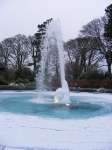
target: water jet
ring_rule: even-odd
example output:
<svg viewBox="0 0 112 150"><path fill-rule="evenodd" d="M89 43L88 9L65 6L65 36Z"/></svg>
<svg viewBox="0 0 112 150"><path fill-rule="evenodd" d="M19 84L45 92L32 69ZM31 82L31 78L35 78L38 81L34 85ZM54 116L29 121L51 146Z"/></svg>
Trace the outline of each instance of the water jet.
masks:
<svg viewBox="0 0 112 150"><path fill-rule="evenodd" d="M54 57L58 57L59 68L61 84L61 87L56 90L54 98L54 103L63 103L69 105L70 101L69 90L68 84L65 78L65 67L64 56L64 52L62 36L60 22L58 19L57 21L53 21L49 24L47 28L45 37L43 42L41 43L44 43L41 50L41 65L38 78L37 79L37 87L39 87L40 91L46 90L46 86L47 87L45 83L46 73L46 64L48 63L48 59L52 53L53 55L55 50L56 52L57 50L57 56ZM53 74L53 73L52 69L49 68L48 70L50 70L49 73L49 75ZM50 76L49 79L50 81Z"/></svg>

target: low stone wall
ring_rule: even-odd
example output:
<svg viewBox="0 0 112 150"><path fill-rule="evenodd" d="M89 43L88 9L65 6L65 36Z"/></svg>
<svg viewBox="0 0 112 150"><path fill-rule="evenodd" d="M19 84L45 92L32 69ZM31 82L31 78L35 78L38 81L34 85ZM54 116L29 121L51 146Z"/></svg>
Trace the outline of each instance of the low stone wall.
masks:
<svg viewBox="0 0 112 150"><path fill-rule="evenodd" d="M99 92L112 93L112 80L75 80L67 82L69 83L70 90L72 91L87 92ZM16 85L11 86L7 85L0 85L0 90L20 90L18 91L25 90L35 90L36 88L37 87L33 84L29 84L31 85L20 86L22 85L14 86ZM60 86L56 81L53 83L52 90L54 91Z"/></svg>
<svg viewBox="0 0 112 150"><path fill-rule="evenodd" d="M69 86L72 87L88 88L101 88L112 89L112 80L72 80L74 81L69 81Z"/></svg>

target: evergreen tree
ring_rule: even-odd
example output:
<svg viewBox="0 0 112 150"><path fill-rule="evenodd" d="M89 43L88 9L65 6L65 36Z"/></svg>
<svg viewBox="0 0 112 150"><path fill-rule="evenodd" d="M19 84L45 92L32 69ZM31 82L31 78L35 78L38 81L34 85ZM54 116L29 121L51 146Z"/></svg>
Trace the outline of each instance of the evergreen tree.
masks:
<svg viewBox="0 0 112 150"><path fill-rule="evenodd" d="M108 43L109 47L109 49L106 57L108 58L108 65L109 63L108 68L109 78L112 78L112 4L110 5L105 9L107 21L105 24L104 29L104 36Z"/></svg>
<svg viewBox="0 0 112 150"><path fill-rule="evenodd" d="M32 44L34 45L35 49L32 57L33 57L35 63L34 66L35 73L37 73L39 69L39 65L40 67L39 63L41 59L41 52L42 46L45 36L47 27L51 22L53 19L51 18L47 20L46 21L39 25L38 26L38 30L35 34L35 36L34 34L35 38Z"/></svg>
<svg viewBox="0 0 112 150"><path fill-rule="evenodd" d="M112 4L108 6L105 10L107 19L107 23L105 25L105 31L104 35L109 41L112 40Z"/></svg>

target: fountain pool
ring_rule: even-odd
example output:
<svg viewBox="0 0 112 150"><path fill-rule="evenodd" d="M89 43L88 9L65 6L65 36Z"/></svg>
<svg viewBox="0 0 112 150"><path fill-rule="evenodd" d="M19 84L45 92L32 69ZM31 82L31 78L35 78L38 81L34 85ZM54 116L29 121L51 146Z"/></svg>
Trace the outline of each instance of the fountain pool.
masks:
<svg viewBox="0 0 112 150"><path fill-rule="evenodd" d="M71 105L67 106L63 104L54 105L54 98L55 92L46 92L39 94L33 91L29 92L10 92L4 91L0 93L0 144L7 146L7 150L25 150L30 148L34 150L41 149L68 149L73 150L77 149L84 150L91 150L95 149L100 150L111 150L112 146L112 94L103 94L81 93L70 93ZM38 100L34 97L38 96Z"/></svg>
<svg viewBox="0 0 112 150"><path fill-rule="evenodd" d="M84 96L83 97L79 94L78 96L75 92L75 94L72 93L70 97L71 104L70 105L66 105L62 103L54 103L54 96L55 92L44 92L39 93L35 92L31 93L23 93L25 92L20 93L14 92L12 96L11 92L6 95L5 96L3 92L1 95L0 102L0 112L7 112L15 114L29 115L33 116L37 116L45 118L49 118L68 119L83 119L90 118L98 116L106 115L112 113L112 104L105 101L105 98L100 98L93 95L92 97Z"/></svg>

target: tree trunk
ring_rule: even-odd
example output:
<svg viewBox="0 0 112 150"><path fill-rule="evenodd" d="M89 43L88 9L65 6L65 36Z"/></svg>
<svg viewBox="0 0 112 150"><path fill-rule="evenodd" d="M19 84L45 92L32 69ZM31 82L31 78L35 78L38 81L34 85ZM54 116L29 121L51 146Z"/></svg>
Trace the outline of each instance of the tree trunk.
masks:
<svg viewBox="0 0 112 150"><path fill-rule="evenodd" d="M111 63L106 64L108 65L108 74L110 80L112 77L112 72L111 67Z"/></svg>
<svg viewBox="0 0 112 150"><path fill-rule="evenodd" d="M111 54L108 52L106 56L106 60L108 69L108 76L110 80L112 77L112 69L111 71L112 61Z"/></svg>

